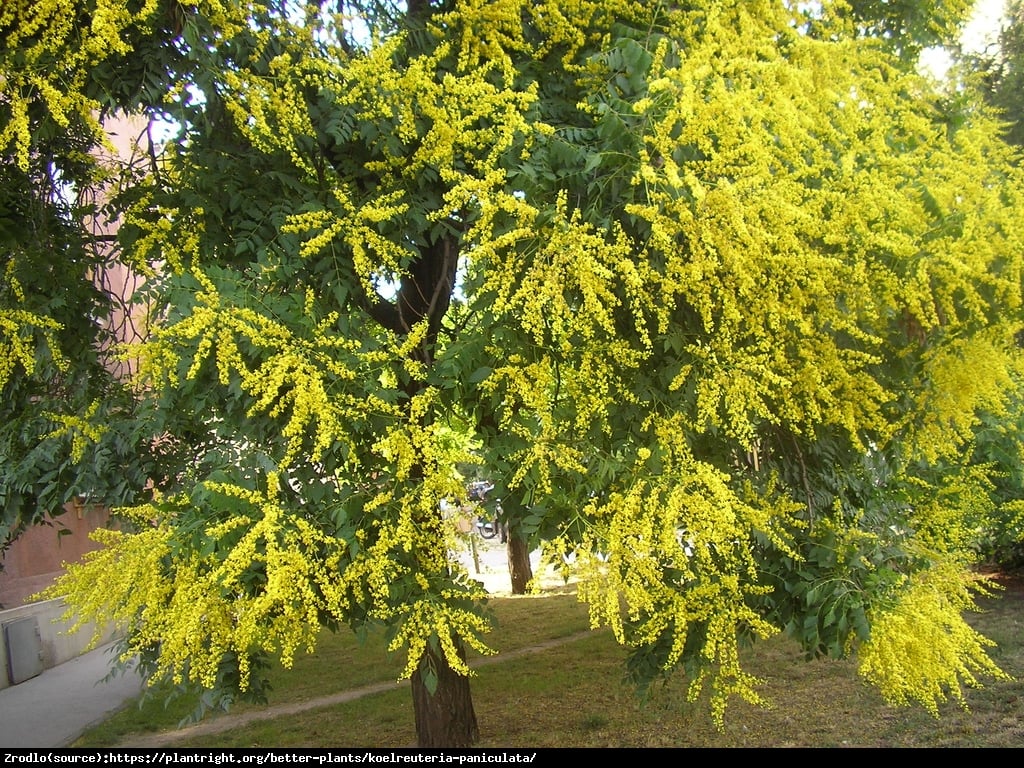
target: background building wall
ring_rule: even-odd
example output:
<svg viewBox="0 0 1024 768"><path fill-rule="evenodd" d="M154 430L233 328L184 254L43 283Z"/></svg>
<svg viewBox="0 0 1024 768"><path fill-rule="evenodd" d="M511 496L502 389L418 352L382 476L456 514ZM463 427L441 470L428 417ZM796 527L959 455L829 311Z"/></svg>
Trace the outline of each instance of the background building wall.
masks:
<svg viewBox="0 0 1024 768"><path fill-rule="evenodd" d="M20 607L30 601L31 596L51 585L64 571L64 562L78 562L86 552L96 549L99 545L88 537L92 531L106 525L109 515L107 508L91 505L67 504L64 513L51 525L36 526L25 531L0 558L0 610ZM62 528L68 532L62 535L58 533Z"/></svg>

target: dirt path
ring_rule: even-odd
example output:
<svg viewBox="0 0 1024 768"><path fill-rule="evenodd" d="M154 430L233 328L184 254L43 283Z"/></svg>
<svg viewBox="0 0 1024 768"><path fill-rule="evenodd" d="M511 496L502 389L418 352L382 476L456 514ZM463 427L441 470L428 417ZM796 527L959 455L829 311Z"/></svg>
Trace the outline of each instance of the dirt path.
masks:
<svg viewBox="0 0 1024 768"><path fill-rule="evenodd" d="M118 743L117 747L136 748L170 747L185 739L197 736L215 734L241 727L257 722L348 702L367 696L409 686L408 683L383 682L304 701L282 704L238 714L226 714L196 725L170 731L148 734L130 734ZM592 632L586 631L517 650L477 659L470 663L472 669L518 658L542 651L590 636Z"/></svg>

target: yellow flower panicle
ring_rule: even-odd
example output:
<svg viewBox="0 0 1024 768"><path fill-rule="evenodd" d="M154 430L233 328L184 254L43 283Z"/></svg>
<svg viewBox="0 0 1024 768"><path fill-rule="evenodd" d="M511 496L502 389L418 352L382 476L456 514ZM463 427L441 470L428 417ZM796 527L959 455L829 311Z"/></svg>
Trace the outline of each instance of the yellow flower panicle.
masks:
<svg viewBox="0 0 1024 768"><path fill-rule="evenodd" d="M670 633L673 645L663 663L666 673L681 663L690 633L697 626L706 634L697 662L702 671L691 680L690 696L696 698L707 687L711 692L711 714L721 726L728 700L735 694L752 703L765 703L757 690L760 681L742 670L738 653L744 636L768 637L779 631L749 607L749 597L763 590L756 585L757 573L748 545L755 531L769 537L781 550L791 552L782 533L796 507L793 503L740 498L729 488L727 476L692 458L670 421L659 425L652 418L652 427L660 437L660 454L667 460L661 475L639 474L629 488L604 500L593 500L584 516L594 521L589 540L581 548L575 569L580 579L579 598L590 605L592 626L609 625L620 642L638 647L651 646Z"/></svg>
<svg viewBox="0 0 1024 768"><path fill-rule="evenodd" d="M154 382L176 385L180 375L180 361L185 354L191 359L184 378L195 379L211 364L222 387L235 380L251 400L250 415L264 414L281 422L280 434L288 443L281 465L285 467L303 455L315 462L335 441L352 442L351 430L371 412L397 419L399 411L378 397L368 395L356 384L384 367L376 354L360 352L360 343L335 332L324 322L311 321L312 328L300 332L251 309L226 305L215 287L207 281L208 287L190 315L175 324L158 329L142 351L140 376ZM259 351L259 358L242 350L248 347Z"/></svg>
<svg viewBox="0 0 1024 768"><path fill-rule="evenodd" d="M64 618L69 622L69 632L76 632L92 623L94 633L90 644L97 644L111 627L124 631L132 627L142 631L136 637L136 648L160 642L159 626L143 627L138 622L146 613L168 603L174 591L174 584L165 578L163 560L169 556L172 532L168 526L155 524L161 512L151 506L136 509L141 529L138 533L127 533L119 530L99 529L91 534L92 538L104 546L87 554L81 562L67 565L65 575L39 596L43 598L64 597L70 607Z"/></svg>
<svg viewBox="0 0 1024 768"><path fill-rule="evenodd" d="M123 510L140 528L139 532L98 531L94 537L107 547L89 554L82 563L68 566L68 572L46 591L45 596L67 596L73 631L89 619L98 622L97 635L109 624L129 631L126 656L160 645L154 679L166 677L179 682L186 678L212 688L224 653L231 652L239 658L242 690L247 688L249 660L257 652L276 653L286 667L291 665L297 650L312 650L324 616L343 621L349 604L340 572L347 544L279 505L274 491L257 492L223 483L210 483L207 490L236 500L239 512L227 522L208 526L204 533L209 545L198 551L183 545L166 516L166 505ZM187 498L171 499L171 506L189 504Z"/></svg>
<svg viewBox="0 0 1024 768"><path fill-rule="evenodd" d="M0 27L5 28L5 46L0 58L0 80L4 85L4 98L11 110L11 120L0 128L0 151L11 151L22 169L28 168L32 140L29 114L40 105L58 125L67 126L73 118L81 121L97 145L112 149L97 117L101 110L98 102L83 95L90 68L113 55L130 53L130 47L124 38L131 32L148 29L160 7L158 0L146 0L131 9L121 0L95 0L89 25L81 25L78 5L60 0L8 0L0 11Z"/></svg>
<svg viewBox="0 0 1024 768"><path fill-rule="evenodd" d="M58 368L64 371L68 364L61 354L55 333L62 327L57 321L25 310L0 308L0 388L4 387L16 370L20 369L27 375L32 375L36 371L37 355L37 345L41 343L46 347Z"/></svg>
<svg viewBox="0 0 1024 768"><path fill-rule="evenodd" d="M997 666L987 654L985 649L996 645L975 631L963 618L964 611L977 610L971 593L986 590L986 585L955 565L936 563L932 568L913 574L892 605L880 605L871 614L871 637L858 651L860 674L877 686L885 698L894 704L905 705L916 701L937 717L940 704L952 697L966 709L963 686L980 687L979 677L1007 680L1012 679Z"/></svg>
<svg viewBox="0 0 1024 768"><path fill-rule="evenodd" d="M543 0L539 2L524 0L470 0L458 4L456 8L436 19L433 28L435 34L447 40L455 34L459 69L468 71L494 61L511 61L513 57L525 55L542 58L555 50L562 51L561 64L571 71L585 67L579 60L579 53L586 45L600 42L611 23L647 18L645 4L629 0ZM524 32L531 24L539 33L536 40L528 40Z"/></svg>
<svg viewBox="0 0 1024 768"><path fill-rule="evenodd" d="M70 436L72 445L71 456L72 461L77 463L82 460L89 445L98 442L107 431L106 425L96 423L95 418L100 405L100 401L94 401L81 415L73 414L60 414L46 413L46 417L55 422L62 425L46 435L44 439L59 439Z"/></svg>

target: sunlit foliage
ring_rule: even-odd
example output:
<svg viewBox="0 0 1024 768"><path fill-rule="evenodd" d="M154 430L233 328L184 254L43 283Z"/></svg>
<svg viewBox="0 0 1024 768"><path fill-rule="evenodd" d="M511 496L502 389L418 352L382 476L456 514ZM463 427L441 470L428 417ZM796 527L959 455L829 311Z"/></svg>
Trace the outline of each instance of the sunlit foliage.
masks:
<svg viewBox="0 0 1024 768"><path fill-rule="evenodd" d="M864 674L895 701L921 700L928 708L980 674L998 674L963 621L967 529L986 506L986 474L969 465L971 436L981 414L1002 414L1019 362L1015 335L1021 331L1021 180L995 124L968 109L951 122L928 85L844 3L811 18L776 1L656 4L611 0L383 4L318 7L284 3L162 4L146 24L181 27L167 43L162 97L136 104L178 118L180 127L120 229L126 254L154 268L147 296L160 320L144 350L140 392L154 404L153 436L163 436L162 497L127 512L140 532L109 535L110 545L56 586L84 616L110 616L128 629L127 653L153 654L157 672L209 686L250 684L251 660L276 652L286 663L315 639L315 626L388 624L410 674L441 659L463 672L462 643L484 650L480 590L450 557L454 533L439 504L461 494L457 467L473 466L492 479L508 516L563 561L571 553L595 625L608 624L634 652L628 670L642 686L681 667L721 721L732 694L758 702L757 683L741 669L741 643L784 630L814 655L864 652ZM95 71L93 53L67 60L80 74ZM921 649L941 633L942 651L923 660ZM71 42L38 41L52 56ZM51 112L70 101L43 93Z"/></svg>

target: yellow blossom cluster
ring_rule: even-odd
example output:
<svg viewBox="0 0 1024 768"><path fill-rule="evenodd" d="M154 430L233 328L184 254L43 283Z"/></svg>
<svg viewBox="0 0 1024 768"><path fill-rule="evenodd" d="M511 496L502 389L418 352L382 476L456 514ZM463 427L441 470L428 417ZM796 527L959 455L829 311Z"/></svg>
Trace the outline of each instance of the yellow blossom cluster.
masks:
<svg viewBox="0 0 1024 768"><path fill-rule="evenodd" d="M340 186L331 191L337 210L322 209L291 215L282 228L283 232L301 234L309 232L317 232L302 243L300 254L307 258L332 249L336 237L350 249L353 267L364 283L364 291L373 292L375 278L399 274L402 262L411 257L408 248L381 235L379 224L401 217L408 209L401 191L392 191L384 193L372 203L357 205L353 193Z"/></svg>
<svg viewBox="0 0 1024 768"><path fill-rule="evenodd" d="M764 44L777 38L764 32L784 10L759 4L718 4L706 10L708 23L698 31L678 29L673 38L686 54L662 41L654 51L649 95L632 106L647 122L634 183L643 187L644 197L626 210L648 223L651 233L644 256L666 262L659 275L650 276L667 301L693 308L704 327L673 387L697 382L697 423L749 441L757 424L772 422L808 427L826 420L843 424L852 437L864 429L892 432L888 407L903 393L890 391L875 373L883 343L892 341L893 323L885 307L903 307L923 333L955 337L959 331L994 322L990 355L972 345L988 362L992 376L976 376L969 387L955 381L953 361L967 352L945 347L933 350L921 399L929 402L919 444L932 455L960 447L970 428L970 415L977 406L992 407L1004 378L1010 337L1018 328L1011 316L992 317L992 306L1019 307L1021 282L1017 264L1004 266L998 250L1014 247L1014 227L980 216L1009 209L996 198L1018 195L1018 186L972 173L985 165L980 154L1005 155L992 136L963 135L956 144L979 156L976 166L932 139L941 128L913 100L894 100L891 77L903 77L913 90L913 76L881 71L860 46L794 37L783 46ZM914 193L893 198L893 183ZM922 165L936 170L924 181L918 174ZM668 316L655 308L662 325Z"/></svg>
<svg viewBox="0 0 1024 768"><path fill-rule="evenodd" d="M165 676L213 687L224 654L231 653L238 659L242 690L249 684L250 661L255 653L273 652L287 668L299 650L312 651L322 621L344 622L356 604L373 619L398 625L391 650L407 649L408 662L404 677L417 668L428 637L435 634L454 669L468 673L451 640L460 637L481 653L492 653L479 638L490 629L487 620L465 606L486 596L479 584L466 580L458 587L449 578L447 548L454 545L449 531L401 533L402 525L381 525L377 542L353 555L347 541L326 533L310 520L285 508L278 496L279 478L272 472L263 491L221 482L204 482L205 492L219 497L231 514L208 523L203 530L204 547L183 546L173 520L192 503L183 496L118 511L139 530L128 532L102 529L93 535L105 546L74 565L43 596L67 596L72 632L92 621L97 622L94 644L108 625L131 630L125 658L160 644L154 680ZM401 563L402 553L429 541L442 555L422 559L409 593L395 593L410 569Z"/></svg>
<svg viewBox="0 0 1024 768"><path fill-rule="evenodd" d="M490 62L509 60L516 54L526 54L541 59L553 52L561 53L561 63L571 70L580 67L578 54L585 45L599 42L606 33L592 30L606 30L611 23L643 18L644 4L630 0L543 0L539 2L524 0L471 0L459 4L433 21L435 34L445 39L455 37L459 70L468 71ZM538 39L528 39L524 33L531 25L539 32Z"/></svg>
<svg viewBox="0 0 1024 768"><path fill-rule="evenodd" d="M918 478L907 478L908 485L920 489L910 513L910 523L914 526L916 539L921 545L954 561L965 559L965 553L972 552L972 546L977 535L978 521L990 519L995 512L995 504L992 497L992 466L982 464L968 466L937 484L929 484Z"/></svg>
<svg viewBox="0 0 1024 768"><path fill-rule="evenodd" d="M127 512L142 525L139 533L101 532L97 537L108 546L88 556L84 563L72 566L47 594L66 594L79 610L131 629L129 655L158 643L162 647L155 674L181 681L185 677L212 688L224 653L237 654L243 691L249 684L249 660L255 651L275 652L285 666L290 666L298 649L312 650L322 616L343 620L349 605L340 566L348 544L282 507L277 497L278 478L271 474L266 491L255 491L224 483L206 483L207 492L219 495L235 507L230 518L209 524L203 533L210 545L199 551L177 546L165 507L144 506ZM170 507L190 504L187 498L170 499ZM126 571L132 578L120 582Z"/></svg>
<svg viewBox="0 0 1024 768"><path fill-rule="evenodd" d="M1005 349L1015 343L1005 336L1014 330L1012 326L996 327L924 352L922 362L925 385L917 396L916 407L908 411L907 421L913 420L914 448L930 462L958 453L963 445L971 440L978 412L1005 413L1007 392L1013 392L1012 375L1016 362L1005 354Z"/></svg>
<svg viewBox="0 0 1024 768"><path fill-rule="evenodd" d="M893 703L903 705L916 701L938 717L940 704L951 696L966 708L962 685L977 686L979 676L1005 680L1010 679L988 656L985 649L995 644L977 632L962 618L965 611L976 610L971 592L985 591L986 585L956 566L937 561L931 568L913 574L891 605L879 605L871 617L871 637L858 651L860 674L877 686L883 695Z"/></svg>
<svg viewBox="0 0 1024 768"><path fill-rule="evenodd" d="M0 29L4 29L5 45L0 54L0 83L3 99L11 114L6 124L0 127L0 152L12 151L19 166L28 167L31 139L30 114L39 106L59 126L66 127L73 121L80 122L96 145L112 151L108 136L99 123L100 103L86 92L91 68L116 57L132 53L132 37L151 33L160 13L168 12L167 5L156 0L127 3L123 0L94 0L89 4L88 23L83 23L81 5L63 0L5 0L0 9ZM186 0L173 4L183 17L192 12L202 13L226 35L237 33L246 26L249 13L267 5L256 0L241 3L228 0Z"/></svg>
<svg viewBox="0 0 1024 768"><path fill-rule="evenodd" d="M588 341L597 333L614 338L616 334L613 316L620 303L613 289L618 267L631 255L631 245L622 234L611 242L580 221L579 211L568 212L566 199L563 192L558 198L556 220L549 237L530 261L513 286L497 286L499 310L506 303L523 309L520 319L524 332L531 334L539 346L554 338L556 344L569 346Z"/></svg>
<svg viewBox="0 0 1024 768"><path fill-rule="evenodd" d="M0 128L0 150L13 150L19 166L28 167L31 138L29 116L32 105L40 100L58 125L67 126L73 116L83 119L97 141L102 141L103 134L94 116L99 104L80 93L86 74L85 66L94 63L105 50L123 48L120 35L126 24L134 22L127 14L122 3L108 0L97 3L93 24L83 31L79 28L75 6L56 0L13 0L0 8L0 28L11 29L5 40L5 55L0 61L0 77L11 114L8 123ZM25 64L17 66L10 55L21 49ZM144 19L153 12L156 0L151 0L140 17ZM72 38L82 35L82 43L77 46ZM48 66L53 61L61 62L59 67ZM48 77L46 72L58 70Z"/></svg>
<svg viewBox="0 0 1024 768"><path fill-rule="evenodd" d="M228 71L224 73L225 81L234 97L227 101L227 106L241 132L260 150L272 153L277 150L283 150L297 167L312 175L316 172L299 148L297 142L299 138L314 135L314 128L305 109L298 109L298 105L304 104L304 98L299 91L300 84L293 78L281 76L282 71L295 65L289 56L281 53L270 61L268 74L265 78L250 76L246 73ZM265 31L260 35L265 46L270 36Z"/></svg>
<svg viewBox="0 0 1024 768"><path fill-rule="evenodd" d="M108 430L104 425L96 423L95 418L100 405L100 401L94 401L81 415L75 414L60 414L48 413L44 415L52 421L57 422L60 426L45 436L44 439L60 439L68 435L71 439L71 459L75 462L81 461L90 443L97 443Z"/></svg>
<svg viewBox="0 0 1024 768"><path fill-rule="evenodd" d="M143 634L136 636L136 647L141 648L160 642L159 625L145 625L138 621L149 611L156 611L170 602L175 590L175 584L166 578L164 564L171 551L169 542L172 535L171 527L158 523L163 514L153 505L125 512L126 516L139 526L139 531L130 533L106 528L98 529L91 534L92 538L105 546L89 553L81 562L69 565L64 575L40 597L64 597L70 607L65 617L71 632L79 631L90 623L94 624L91 645L99 643L111 627L124 631L130 627L139 629Z"/></svg>
<svg viewBox="0 0 1024 768"><path fill-rule="evenodd" d="M345 385L357 381L366 366L378 367L377 357L360 355L360 342L330 331L329 321L315 323L306 337L274 319L249 308L225 305L213 284L196 271L196 275L207 285L191 315L157 330L142 352L140 375L151 380L175 384L180 380L182 355L189 354L184 379L196 379L212 360L219 384L227 386L236 377L242 390L252 398L249 415L261 413L284 420L280 433L288 442L281 466L287 466L303 453L314 461L336 440L346 441L352 421L358 422L370 412L397 416L397 409L376 396ZM246 351L250 348L261 352L257 357Z"/></svg>
<svg viewBox="0 0 1024 768"><path fill-rule="evenodd" d="M346 62L346 68L327 72L312 64L303 76L312 85L330 92L339 112L349 111L355 124L373 124L390 131L397 141L382 144L382 158L366 161L365 170L378 177L375 194L369 196L348 178L332 179L330 198L322 208L291 215L282 231L307 235L301 251L307 257L340 245L347 253L369 292L377 279L393 279L415 255L403 239L391 233L409 227L406 217L417 205L417 191L424 178L440 178L444 192L442 205L426 212L428 222L460 221L471 208L503 212L522 203L505 189L504 156L535 129L526 123L525 112L536 97L535 85L521 90L510 87L516 73L496 62L458 74L438 75L450 54L445 44L398 67L394 63L401 40L396 38L375 46L362 57ZM280 87L272 76L258 81L251 74L236 85L244 97L233 107L239 128L265 151L287 151L298 169L312 175L311 160L297 153L295 140L313 133L306 102L298 90ZM259 98L262 92L273 92L273 98Z"/></svg>
<svg viewBox="0 0 1024 768"><path fill-rule="evenodd" d="M779 631L750 608L748 599L761 591L748 543L755 532L765 535L783 551L791 552L783 532L797 506L783 499L742 498L730 488L727 476L691 456L680 434L677 416L649 421L662 463L662 473L649 472L650 449L638 453L637 471L630 484L607 498L592 500L583 515L594 523L574 569L581 580L578 597L590 605L592 626L609 625L620 642L644 648L665 636L671 637L671 649L662 664L669 671L680 661L692 633L703 633L699 673L691 679L690 696L695 698L709 685L714 719L721 724L727 702L733 694L753 703L761 702L756 680L741 668L738 649L745 633L765 638Z"/></svg>
<svg viewBox="0 0 1024 768"><path fill-rule="evenodd" d="M377 511L373 542L361 548L340 574L344 589L371 619L397 627L389 649L405 651L407 662L401 677L408 677L417 669L432 636L440 641L442 651L453 669L465 674L470 673L453 642L457 637L481 653L494 653L481 639L490 628L489 621L470 605L487 597L481 584L452 572L462 567L451 561L450 553L456 546L454 528L445 524L436 511L437 496L422 492L382 500L398 511L397 521L389 522L381 510Z"/></svg>
<svg viewBox="0 0 1024 768"><path fill-rule="evenodd" d="M407 648L407 664L399 678L408 678L418 669L428 643L435 639L440 643L441 649L451 669L460 674L468 676L472 674L453 638L462 638L473 650L486 655L495 653L480 640L478 636L490 630L489 622L476 612L457 608L443 601L431 601L421 600L410 607L389 647L391 651Z"/></svg>
<svg viewBox="0 0 1024 768"><path fill-rule="evenodd" d="M54 333L60 329L60 324L53 320L25 310L11 309L0 309L0 387L5 386L16 369L20 368L27 374L32 374L35 370L37 358L37 344L41 342L48 348L59 368L65 365Z"/></svg>

